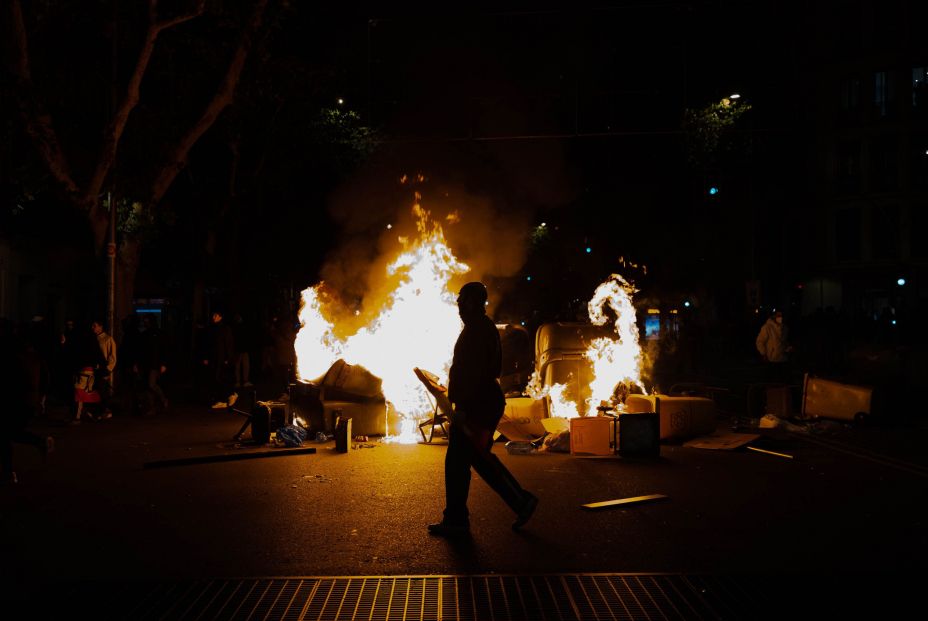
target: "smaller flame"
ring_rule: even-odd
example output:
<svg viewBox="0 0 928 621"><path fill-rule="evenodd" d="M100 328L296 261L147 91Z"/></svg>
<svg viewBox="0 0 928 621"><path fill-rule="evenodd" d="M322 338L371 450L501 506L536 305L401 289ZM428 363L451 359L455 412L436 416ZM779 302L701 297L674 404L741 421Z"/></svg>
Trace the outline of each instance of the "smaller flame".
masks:
<svg viewBox="0 0 928 621"><path fill-rule="evenodd" d="M618 274L614 274L598 286L588 305L589 319L595 325L605 325L608 320L605 308L609 308L615 316L614 327L616 338L596 338L588 346L584 356L592 363L591 396L582 403L575 402L568 397L568 384L555 384L551 386L542 386L537 371L532 375L527 389L529 394L536 399L549 397L552 416L569 418L595 415L600 404L615 405L617 390L624 386L635 386L647 394L640 377L642 357L635 309L631 297L637 290Z"/></svg>

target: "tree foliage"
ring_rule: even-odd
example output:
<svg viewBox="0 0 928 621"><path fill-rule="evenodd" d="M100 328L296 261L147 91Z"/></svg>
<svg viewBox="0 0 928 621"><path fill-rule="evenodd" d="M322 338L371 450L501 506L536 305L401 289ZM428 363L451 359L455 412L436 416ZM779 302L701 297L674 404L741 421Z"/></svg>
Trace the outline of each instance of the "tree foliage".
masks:
<svg viewBox="0 0 928 621"><path fill-rule="evenodd" d="M685 109L683 127L687 136L687 153L690 164L707 167L716 163L721 154L731 148L730 134L731 130L742 116L751 109L750 104L743 103L738 99L725 98L699 109Z"/></svg>
<svg viewBox="0 0 928 621"><path fill-rule="evenodd" d="M350 171L372 154L377 146L378 137L376 131L363 125L360 116L357 112L335 108L324 108L319 113L313 125L316 145L323 147L330 153L335 169L342 173Z"/></svg>

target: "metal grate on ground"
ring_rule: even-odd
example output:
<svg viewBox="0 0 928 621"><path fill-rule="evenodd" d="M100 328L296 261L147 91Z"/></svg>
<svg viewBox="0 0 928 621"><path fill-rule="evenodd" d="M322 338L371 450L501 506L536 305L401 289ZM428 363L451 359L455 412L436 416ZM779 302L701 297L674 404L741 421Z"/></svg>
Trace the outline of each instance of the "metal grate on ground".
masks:
<svg viewBox="0 0 928 621"><path fill-rule="evenodd" d="M107 597L95 599L96 618L143 620L305 620L432 621L607 620L756 619L765 607L764 599L745 582L733 577L653 574L561 574L529 576L516 575L319 577L227 579L110 585Z"/></svg>

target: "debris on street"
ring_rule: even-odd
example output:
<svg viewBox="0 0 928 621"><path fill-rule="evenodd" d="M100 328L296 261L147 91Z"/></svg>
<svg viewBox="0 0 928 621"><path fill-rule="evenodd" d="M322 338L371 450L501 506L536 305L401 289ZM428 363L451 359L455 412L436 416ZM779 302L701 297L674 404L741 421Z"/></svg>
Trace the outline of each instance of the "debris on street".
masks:
<svg viewBox="0 0 928 621"><path fill-rule="evenodd" d="M580 506L586 509L591 510L597 510L618 507L623 507L666 499L669 497L662 494L647 495L603 501L585 504Z"/></svg>

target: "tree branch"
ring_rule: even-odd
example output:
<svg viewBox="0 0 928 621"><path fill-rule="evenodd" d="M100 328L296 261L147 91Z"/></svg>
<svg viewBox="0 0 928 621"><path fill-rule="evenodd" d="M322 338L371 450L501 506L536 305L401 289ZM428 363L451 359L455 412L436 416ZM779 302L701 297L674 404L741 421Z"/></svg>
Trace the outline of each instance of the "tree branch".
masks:
<svg viewBox="0 0 928 621"><path fill-rule="evenodd" d="M48 169L56 180L61 184L68 195L79 205L86 208L81 202L81 191L72 176L67 158L62 150L55 131L52 117L42 104L36 93L31 74L27 37L20 0L13 0L7 5L11 34L9 48L11 56L10 68L14 78L17 103L28 134L32 139Z"/></svg>
<svg viewBox="0 0 928 621"><path fill-rule="evenodd" d="M199 0L196 8L192 12L169 19L158 21L153 19L153 23L159 32L195 18L203 14L205 6L205 0ZM155 15L156 11L157 0L151 0L150 8L151 8L150 14Z"/></svg>
<svg viewBox="0 0 928 621"><path fill-rule="evenodd" d="M199 139L214 123L220 114L233 100L234 93L254 38L262 22L267 0L257 0L253 13L243 32L238 46L217 91L199 119L181 139L162 168L152 185L152 189L149 199L149 207L152 208L160 202L178 174L184 167L190 150Z"/></svg>
<svg viewBox="0 0 928 621"><path fill-rule="evenodd" d="M104 132L100 157L85 191L84 200L89 204L96 204L96 199L115 160L119 142L131 113L138 104L140 97L140 86L153 53L156 40L161 31L192 19L202 14L204 9L204 2L200 1L194 11L168 20L159 20L157 13L157 0L149 0L149 25L132 75L128 81L124 98Z"/></svg>

